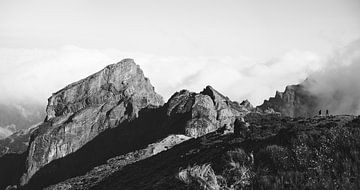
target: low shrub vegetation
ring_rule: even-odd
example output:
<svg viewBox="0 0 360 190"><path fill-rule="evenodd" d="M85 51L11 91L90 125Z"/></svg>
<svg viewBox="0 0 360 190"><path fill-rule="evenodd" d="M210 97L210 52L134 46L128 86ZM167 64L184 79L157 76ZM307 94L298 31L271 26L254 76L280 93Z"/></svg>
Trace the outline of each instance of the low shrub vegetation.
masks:
<svg viewBox="0 0 360 190"><path fill-rule="evenodd" d="M228 146L229 150L225 151L221 157L214 159L211 163L216 170L214 171L209 163L199 166L196 165L180 171L179 177L182 181L195 189L217 189L215 190L257 189L360 189L360 118L358 117L346 123L338 124L333 121L338 121L337 117L318 120L320 119L314 118L296 120L275 118L274 116L262 118L259 116L254 122L252 127L254 127L251 137L246 140L240 141L231 140Z"/></svg>

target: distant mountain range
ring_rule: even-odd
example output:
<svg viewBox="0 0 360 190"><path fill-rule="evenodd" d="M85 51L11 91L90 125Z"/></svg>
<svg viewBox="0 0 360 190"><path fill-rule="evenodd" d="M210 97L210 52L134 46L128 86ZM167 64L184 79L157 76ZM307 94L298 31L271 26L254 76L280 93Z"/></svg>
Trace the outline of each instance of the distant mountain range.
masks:
<svg viewBox="0 0 360 190"><path fill-rule="evenodd" d="M124 59L118 63L107 66L102 70L84 79L69 85L53 94L49 99L43 121L27 130L22 130L0 141L3 150L0 156L0 189L166 189L330 189L358 189L360 178L360 119L355 116L317 116L317 98L307 92L303 84L288 86L283 93L277 92L275 96L265 101L263 105L254 108L248 101L239 102L233 101L210 86L206 86L200 93L183 90L177 92L165 103L138 65L131 59ZM29 115L41 117L41 112L33 111L39 115L28 112L18 112L24 118L36 118Z"/></svg>
<svg viewBox="0 0 360 190"><path fill-rule="evenodd" d="M35 124L42 122L45 116L45 106L41 104L37 103L27 102L13 102L1 103L0 101L0 140L10 135L18 130L28 129L30 127Z"/></svg>

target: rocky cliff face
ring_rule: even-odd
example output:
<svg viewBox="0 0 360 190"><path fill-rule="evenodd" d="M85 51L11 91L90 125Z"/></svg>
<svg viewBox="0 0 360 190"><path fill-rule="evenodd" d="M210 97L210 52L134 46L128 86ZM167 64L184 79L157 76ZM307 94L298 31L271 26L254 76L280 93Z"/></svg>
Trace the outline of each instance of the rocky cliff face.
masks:
<svg viewBox="0 0 360 190"><path fill-rule="evenodd" d="M249 110L235 102L232 101L218 92L210 86L207 86L202 92L198 93L190 92L186 90L183 90L174 94L165 105L166 112L168 119L165 123L165 125L170 125L173 123L172 127L177 127L180 133L193 137L198 137L218 129L225 126L231 131L236 117L245 115Z"/></svg>
<svg viewBox="0 0 360 190"><path fill-rule="evenodd" d="M84 79L69 85L63 89L55 93L49 98L46 113L47 113L45 122L32 134L26 166L26 171L21 180L21 184L26 184L29 180L40 168L54 160L65 156L76 151L84 145L102 132L110 128L114 128L123 122L131 120L137 117L140 110L147 107L158 107L163 105L163 100L161 96L155 93L154 88L150 83L148 79L144 77L142 70L136 65L132 59L126 59L116 64L110 65L98 72Z"/></svg>
<svg viewBox="0 0 360 190"><path fill-rule="evenodd" d="M303 83L298 85L293 85L287 86L284 92L278 92L277 90L275 97L271 97L269 100L265 100L263 104L257 107L258 108L263 111L273 111L278 112L285 116L294 117L309 117L317 115L317 98L307 91Z"/></svg>

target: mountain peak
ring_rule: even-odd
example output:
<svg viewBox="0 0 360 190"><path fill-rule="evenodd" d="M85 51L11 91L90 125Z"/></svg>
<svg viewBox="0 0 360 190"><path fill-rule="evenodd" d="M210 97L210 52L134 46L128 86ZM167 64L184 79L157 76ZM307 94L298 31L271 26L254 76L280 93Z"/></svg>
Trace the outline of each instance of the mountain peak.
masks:
<svg viewBox="0 0 360 190"><path fill-rule="evenodd" d="M131 59L125 59L115 64L109 65L100 71L85 78L69 85L55 93L48 100L45 122L34 132L34 137L30 144L29 153L27 161L27 170L21 181L22 184L26 184L33 174L42 167L54 160L65 156L76 151L99 134L107 129L116 127L123 122L137 118L140 110L149 107L158 107L164 104L162 97L155 92L153 87L143 73L139 66Z"/></svg>
<svg viewBox="0 0 360 190"><path fill-rule="evenodd" d="M253 105L251 104L249 100L245 99L247 100L243 100L240 104L240 106L242 106L247 109L250 110L254 109Z"/></svg>
<svg viewBox="0 0 360 190"><path fill-rule="evenodd" d="M263 104L257 107L264 111L268 110L272 110L280 113L285 116L296 117L310 117L316 115L317 101L316 97L306 90L305 86L302 83L297 85L288 85L283 92L276 91L276 93L274 97L269 98L269 100L265 100Z"/></svg>
<svg viewBox="0 0 360 190"><path fill-rule="evenodd" d="M85 78L69 85L55 93L48 99L47 114L47 120L59 116L74 113L82 109L87 106L101 104L107 101L116 101L122 97L132 97L133 95L150 92L148 100L150 100L149 104L156 106L162 105L164 103L161 96L154 93L154 88L150 83L148 79L144 77L143 73L139 66L135 64L134 59L125 59L115 64L109 65L100 71Z"/></svg>
<svg viewBox="0 0 360 190"><path fill-rule="evenodd" d="M178 129L177 131L191 137L198 137L218 129L224 127L231 131L236 117L240 117L246 114L249 110L244 110L237 102L233 102L227 97L223 95L210 86L206 86L200 93L191 92L187 90L181 90L180 92L176 92L168 101L165 108L167 115L169 118L166 123L177 123L174 128Z"/></svg>

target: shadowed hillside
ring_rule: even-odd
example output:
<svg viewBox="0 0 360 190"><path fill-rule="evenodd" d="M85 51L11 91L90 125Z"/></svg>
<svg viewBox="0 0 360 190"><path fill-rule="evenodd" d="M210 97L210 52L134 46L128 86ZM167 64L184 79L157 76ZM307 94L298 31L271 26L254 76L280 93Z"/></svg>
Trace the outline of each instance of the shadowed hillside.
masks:
<svg viewBox="0 0 360 190"><path fill-rule="evenodd" d="M51 162L37 172L23 189L40 189L72 177L85 174L88 171L94 167L104 163L106 160L116 156L125 154L143 148L159 139L164 137L171 132L170 129L161 128L161 125L158 125L162 120L160 112L163 110L160 109L144 109L139 114L138 119L123 123L115 128L105 131L77 151L64 157Z"/></svg>
<svg viewBox="0 0 360 190"><path fill-rule="evenodd" d="M200 138L187 141L165 152L128 166L109 177L93 189L202 189L201 179L195 177L185 182L178 177L180 172L189 167L199 165L210 164L214 171L214 176L219 187L230 187L235 184L232 188L258 189L358 189L360 185L359 180L360 159L359 155L360 145L360 119L349 116L338 116L330 118L293 119L275 116L259 116L253 117L247 117L254 131L248 138L242 139L232 134L222 135L211 133ZM215 184L207 180L208 184Z"/></svg>

